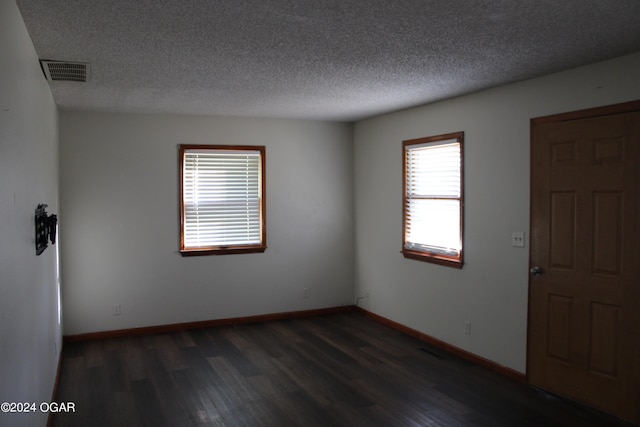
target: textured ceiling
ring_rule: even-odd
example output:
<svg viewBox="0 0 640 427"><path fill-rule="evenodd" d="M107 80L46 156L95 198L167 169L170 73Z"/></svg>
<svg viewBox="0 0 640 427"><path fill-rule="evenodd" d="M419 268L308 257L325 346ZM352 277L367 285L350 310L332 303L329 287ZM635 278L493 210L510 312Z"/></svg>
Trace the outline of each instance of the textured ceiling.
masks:
<svg viewBox="0 0 640 427"><path fill-rule="evenodd" d="M352 121L640 51L640 0L171 0L16 0L40 58L91 63L91 77L88 83L50 82L54 98L61 109L297 118Z"/></svg>

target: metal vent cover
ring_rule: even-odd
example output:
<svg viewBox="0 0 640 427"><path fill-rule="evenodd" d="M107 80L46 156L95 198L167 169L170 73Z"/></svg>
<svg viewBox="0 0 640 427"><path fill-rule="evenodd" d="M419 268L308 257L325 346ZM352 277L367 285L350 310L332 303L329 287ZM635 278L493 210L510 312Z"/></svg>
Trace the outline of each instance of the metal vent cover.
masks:
<svg viewBox="0 0 640 427"><path fill-rule="evenodd" d="M62 81L87 82L89 77L90 65L87 63L62 61L48 60L41 60L40 62L47 81Z"/></svg>

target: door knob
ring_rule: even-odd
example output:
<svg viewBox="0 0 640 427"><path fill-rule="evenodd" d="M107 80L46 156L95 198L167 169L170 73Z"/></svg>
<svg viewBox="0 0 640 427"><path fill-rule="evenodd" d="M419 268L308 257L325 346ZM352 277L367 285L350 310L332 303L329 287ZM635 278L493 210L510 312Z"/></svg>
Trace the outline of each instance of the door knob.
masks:
<svg viewBox="0 0 640 427"><path fill-rule="evenodd" d="M543 272L542 268L538 266L535 266L530 269L530 273L535 276L539 276L543 274Z"/></svg>

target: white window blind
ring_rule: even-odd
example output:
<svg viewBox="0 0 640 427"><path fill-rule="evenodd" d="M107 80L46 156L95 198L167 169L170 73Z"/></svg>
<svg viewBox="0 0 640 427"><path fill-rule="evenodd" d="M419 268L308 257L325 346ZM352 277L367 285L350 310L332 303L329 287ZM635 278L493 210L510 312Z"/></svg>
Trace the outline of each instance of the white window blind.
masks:
<svg viewBox="0 0 640 427"><path fill-rule="evenodd" d="M461 231L461 145L456 139L405 146L405 226L404 247L409 250L420 251L455 257L459 256L462 246Z"/></svg>
<svg viewBox="0 0 640 427"><path fill-rule="evenodd" d="M261 150L203 149L185 149L183 157L183 186L182 190L183 204L183 243L184 249L260 245L262 236L261 205Z"/></svg>

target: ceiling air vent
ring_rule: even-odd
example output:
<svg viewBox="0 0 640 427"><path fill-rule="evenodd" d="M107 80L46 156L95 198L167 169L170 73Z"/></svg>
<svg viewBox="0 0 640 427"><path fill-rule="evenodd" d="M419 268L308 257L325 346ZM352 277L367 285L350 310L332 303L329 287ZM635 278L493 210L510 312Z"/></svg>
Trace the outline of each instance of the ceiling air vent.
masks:
<svg viewBox="0 0 640 427"><path fill-rule="evenodd" d="M90 64L86 63L48 60L41 60L40 62L44 73L47 80L52 81L62 81L85 82L89 79Z"/></svg>

